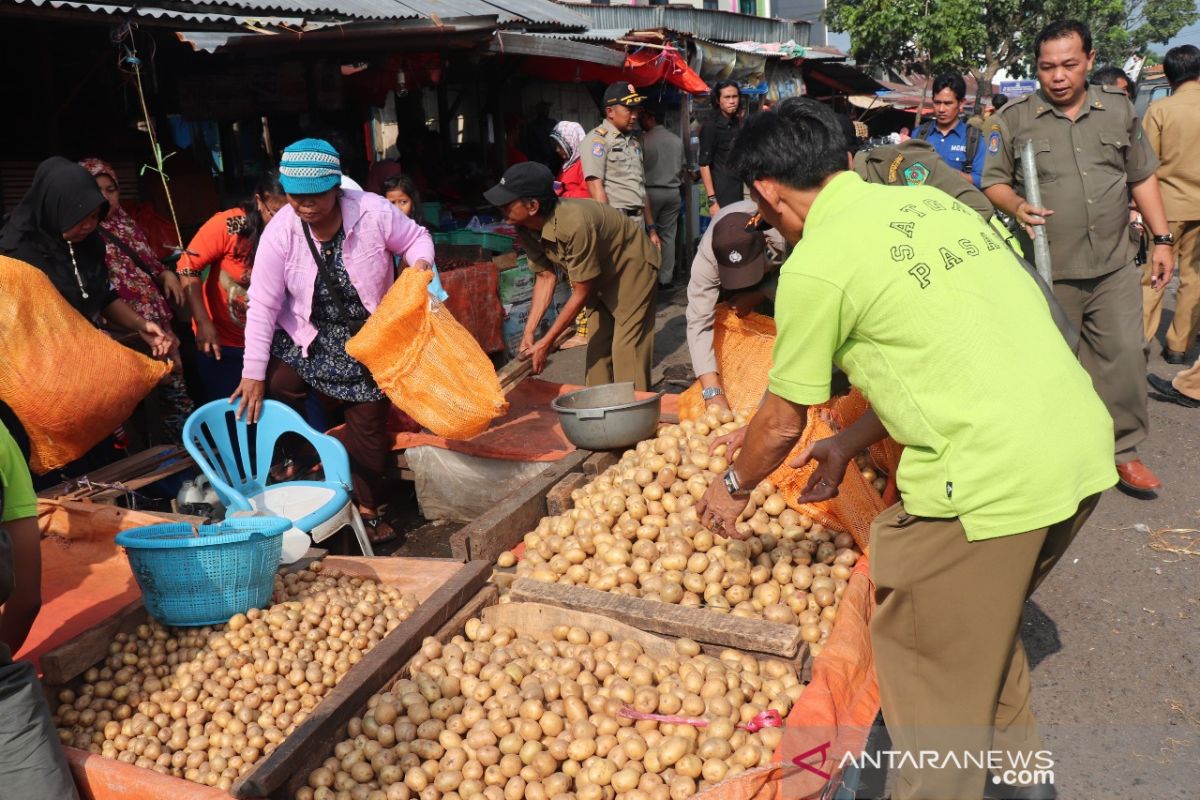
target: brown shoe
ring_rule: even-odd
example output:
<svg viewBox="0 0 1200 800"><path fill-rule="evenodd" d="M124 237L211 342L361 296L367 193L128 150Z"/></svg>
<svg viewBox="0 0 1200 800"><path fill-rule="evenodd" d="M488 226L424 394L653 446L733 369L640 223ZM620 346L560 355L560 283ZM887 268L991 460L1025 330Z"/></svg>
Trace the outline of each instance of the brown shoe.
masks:
<svg viewBox="0 0 1200 800"><path fill-rule="evenodd" d="M1138 458L1127 463L1117 465L1120 486L1132 491L1144 493L1154 491L1162 488L1162 483L1152 471Z"/></svg>

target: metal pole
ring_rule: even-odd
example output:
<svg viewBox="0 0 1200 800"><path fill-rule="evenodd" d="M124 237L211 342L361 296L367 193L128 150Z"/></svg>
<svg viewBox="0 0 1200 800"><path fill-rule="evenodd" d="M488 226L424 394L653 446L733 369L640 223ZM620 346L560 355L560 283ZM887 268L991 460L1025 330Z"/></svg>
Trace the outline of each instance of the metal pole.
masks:
<svg viewBox="0 0 1200 800"><path fill-rule="evenodd" d="M1027 140L1022 151L1022 166L1027 202L1034 207L1042 208L1042 201L1035 160L1035 153L1032 140ZM1046 229L1044 225L1032 226L1033 232L1034 259L1037 272L1048 285L1052 285L1052 277L1050 253Z"/></svg>

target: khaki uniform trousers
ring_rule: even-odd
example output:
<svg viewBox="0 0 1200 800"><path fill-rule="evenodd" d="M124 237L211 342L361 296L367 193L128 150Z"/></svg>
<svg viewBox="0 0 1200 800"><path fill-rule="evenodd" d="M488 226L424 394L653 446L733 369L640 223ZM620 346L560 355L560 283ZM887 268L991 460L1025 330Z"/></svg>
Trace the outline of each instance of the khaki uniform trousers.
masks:
<svg viewBox="0 0 1200 800"><path fill-rule="evenodd" d="M676 265L676 247L681 198L679 188L648 187L647 191L655 223L659 226L662 260L658 273L658 284L665 285L671 283Z"/></svg>
<svg viewBox="0 0 1200 800"><path fill-rule="evenodd" d="M633 382L636 390L647 391L651 383L650 377L653 354L653 338L655 323L657 265L639 264L636 268L623 270L614 284L599 290L589 314L585 380L586 386L595 386L613 382Z"/></svg>
<svg viewBox="0 0 1200 800"><path fill-rule="evenodd" d="M905 752L937 751L938 755L995 751L1032 754L1042 748L1031 708L1029 665L1019 636L1024 602L1055 565L1096 506L1099 494L1083 501L1074 515L1048 528L970 543L959 520L910 517L899 503L881 513L871 529L871 572L877 605L870 624L883 716L895 750ZM977 761L963 769L921 769L903 760L893 783L893 800L980 800L985 786L987 761ZM1006 770L1014 761L1001 760Z"/></svg>
<svg viewBox="0 0 1200 800"><path fill-rule="evenodd" d="M1146 355L1143 345L1143 324L1140 312L1141 285L1138 270L1132 264L1096 278L1060 280L1054 281L1054 292L1069 321L1080 330L1080 341L1077 352L1082 365L1092 378L1095 390L1103 401L1114 423L1116 463L1121 464L1136 460L1136 446L1148 436L1149 420L1147 404Z"/></svg>
<svg viewBox="0 0 1200 800"><path fill-rule="evenodd" d="M1170 228L1175 240L1174 252L1179 280L1174 317L1167 331L1166 348L1177 353L1186 353L1191 347L1200 326L1200 221L1170 222ZM1157 335L1160 324L1166 286L1156 290L1151 287L1152 266L1149 260L1142 268L1143 314L1144 336L1148 345Z"/></svg>

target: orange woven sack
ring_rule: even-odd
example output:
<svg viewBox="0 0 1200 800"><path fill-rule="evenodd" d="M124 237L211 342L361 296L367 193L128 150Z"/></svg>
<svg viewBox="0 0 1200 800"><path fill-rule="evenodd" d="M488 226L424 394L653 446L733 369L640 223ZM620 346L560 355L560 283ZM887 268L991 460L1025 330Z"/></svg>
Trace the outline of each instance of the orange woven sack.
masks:
<svg viewBox="0 0 1200 800"><path fill-rule="evenodd" d="M833 510L832 501L801 504L798 500L816 467L816 462L811 462L798 470L788 466L811 442L830 437L835 433L828 420L828 409L824 406L810 406L804 434L785 460L768 478L775 485L790 507L828 528L838 531L846 530Z"/></svg>
<svg viewBox="0 0 1200 800"><path fill-rule="evenodd" d="M750 416L757 408L766 390L776 332L775 322L772 318L754 313L739 318L727 305L717 305L714 327L714 350L727 401L732 410ZM706 412L698 381L680 396L680 419L697 419Z"/></svg>
<svg viewBox="0 0 1200 800"><path fill-rule="evenodd" d="M508 406L491 362L469 331L441 304L431 304L427 289L433 272L409 268L404 271L359 333L347 342L346 352L366 366L384 393L398 407L434 434L450 439L468 439L484 431L493 420L506 412Z"/></svg>
<svg viewBox="0 0 1200 800"><path fill-rule="evenodd" d="M112 340L75 311L62 297L42 272L23 262L0 256L0 399L10 407L22 423L31 444L30 469L41 475L78 459L128 419L134 408L170 370L167 364L142 355Z"/></svg>

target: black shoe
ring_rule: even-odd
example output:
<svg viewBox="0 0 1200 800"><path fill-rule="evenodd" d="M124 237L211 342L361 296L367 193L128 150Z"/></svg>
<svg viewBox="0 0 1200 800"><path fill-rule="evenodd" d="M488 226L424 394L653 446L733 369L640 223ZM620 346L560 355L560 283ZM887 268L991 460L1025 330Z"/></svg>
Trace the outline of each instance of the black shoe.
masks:
<svg viewBox="0 0 1200 800"><path fill-rule="evenodd" d="M1153 374L1147 374L1147 381L1156 394L1150 394L1154 399L1165 402L1171 402L1186 408L1200 408L1200 401L1192 398L1178 391L1169 380Z"/></svg>
<svg viewBox="0 0 1200 800"><path fill-rule="evenodd" d="M1164 349L1163 354L1164 361L1168 364L1175 365L1184 365L1188 363L1185 353L1173 351L1169 349Z"/></svg>
<svg viewBox="0 0 1200 800"><path fill-rule="evenodd" d="M997 777L989 774L985 787L983 795L984 800L1056 800L1057 796L1054 784L1036 784L1028 786L1017 786L998 782Z"/></svg>

